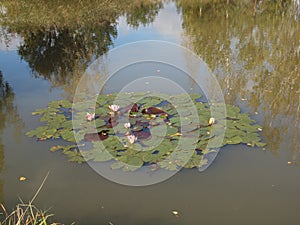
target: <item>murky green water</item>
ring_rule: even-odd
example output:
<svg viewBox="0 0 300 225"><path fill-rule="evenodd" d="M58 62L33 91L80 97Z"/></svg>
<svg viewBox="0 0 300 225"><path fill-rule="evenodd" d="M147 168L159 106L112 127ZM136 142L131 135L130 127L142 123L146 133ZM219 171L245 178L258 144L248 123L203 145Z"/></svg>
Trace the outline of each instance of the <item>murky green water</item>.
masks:
<svg viewBox="0 0 300 225"><path fill-rule="evenodd" d="M83 21L80 27L73 27L72 22L62 27L58 21L56 29L31 23L29 19L20 13L18 18L9 9L5 14L10 20L2 22L0 49L0 69L2 76L0 110L0 168L1 172L0 189L0 199L11 209L18 201L18 197L27 200L31 198L49 170L50 174L35 203L40 208L50 209L55 215L55 220L68 224L74 221L78 224L155 224L252 224L262 225L273 224L299 224L298 212L300 207L300 123L300 19L299 8L293 3L287 5L258 3L254 12L252 3L199 3L200 1L178 1L144 5L127 9L127 20L123 13L114 13L113 23L97 23L93 20ZM51 153L48 149L53 143L38 141L25 137L24 132L39 126L38 118L31 116L33 109L45 107L50 100L67 98L71 99L82 73L94 59L113 47L135 41L153 39L173 42L187 47L192 50L204 60L217 77L226 98L226 102L240 106L243 112L247 112L263 126L262 136L268 145L265 149L253 149L243 145L224 147L215 161L205 172L200 173L196 170L184 170L165 182L147 187L130 187L118 185L99 176L86 164L80 165L67 162L65 157L59 153ZM106 90L118 90L126 81L132 72L129 67L128 72L121 75ZM189 83L187 78L178 76L176 81L188 87ZM19 182L20 175L28 178L26 182ZM172 216L172 210L179 211L179 217ZM26 20L31 25L25 28ZM21 21L13 21L16 17Z"/></svg>

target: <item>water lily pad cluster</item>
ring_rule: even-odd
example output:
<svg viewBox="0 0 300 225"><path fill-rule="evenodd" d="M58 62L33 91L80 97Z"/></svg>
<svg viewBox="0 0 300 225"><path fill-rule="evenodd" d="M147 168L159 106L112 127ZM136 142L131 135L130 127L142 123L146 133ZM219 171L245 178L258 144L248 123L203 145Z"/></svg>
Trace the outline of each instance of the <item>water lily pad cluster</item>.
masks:
<svg viewBox="0 0 300 225"><path fill-rule="evenodd" d="M101 94L95 99L80 101L73 103L64 99L50 102L47 108L39 109L31 114L39 116L43 125L26 133L30 137L35 137L39 140L64 140L63 144L51 146L51 151L60 151L68 157L69 161L81 163L87 161L102 162L111 161L111 169L122 169L126 171L133 171L145 166L155 170L162 168L169 170L176 170L182 168L200 168L207 163L206 155L225 145L236 144L246 144L252 147L256 146L261 147L265 145L261 140L259 133L262 129L254 120L250 119L248 114L240 112L238 107L226 104L226 115L218 115L218 104L214 105L214 113L216 117L212 117L211 104L202 102L200 94L191 94L187 96L192 101L191 105L184 95L165 96L153 97L148 97L146 93L125 93L121 95L114 94ZM192 110L196 110L197 116L191 114ZM131 99L138 99L136 102Z"/></svg>

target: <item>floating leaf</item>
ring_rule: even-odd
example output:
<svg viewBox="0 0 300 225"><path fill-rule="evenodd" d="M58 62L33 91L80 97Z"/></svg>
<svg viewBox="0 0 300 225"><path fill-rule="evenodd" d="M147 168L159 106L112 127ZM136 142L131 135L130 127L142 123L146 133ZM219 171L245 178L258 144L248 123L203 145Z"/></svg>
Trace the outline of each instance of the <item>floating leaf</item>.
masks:
<svg viewBox="0 0 300 225"><path fill-rule="evenodd" d="M163 160L163 161L157 163L159 167L172 171L176 171L178 168L176 163L172 161L167 160Z"/></svg>
<svg viewBox="0 0 300 225"><path fill-rule="evenodd" d="M26 177L22 176L19 178L19 181L26 181L28 179Z"/></svg>
<svg viewBox="0 0 300 225"><path fill-rule="evenodd" d="M194 93L190 94L190 97L195 100L196 100L202 97L202 95L198 93Z"/></svg>
<svg viewBox="0 0 300 225"><path fill-rule="evenodd" d="M71 131L67 130L63 132L62 135L61 135L64 140L71 142L75 142L77 140L75 140L73 131Z"/></svg>
<svg viewBox="0 0 300 225"><path fill-rule="evenodd" d="M179 212L175 210L174 211L173 209L172 214L178 217L179 216Z"/></svg>
<svg viewBox="0 0 300 225"><path fill-rule="evenodd" d="M67 100L61 100L60 103L60 107L65 108L72 108L72 102L71 102Z"/></svg>
<svg viewBox="0 0 300 225"><path fill-rule="evenodd" d="M84 157L87 161L90 160L92 160L98 162L103 162L108 161L114 158L108 151L97 149L93 149L89 151L87 151L82 153Z"/></svg>
<svg viewBox="0 0 300 225"><path fill-rule="evenodd" d="M111 168L114 169L122 169L120 168L124 167L124 163L120 162L116 162L116 163L111 164Z"/></svg>
<svg viewBox="0 0 300 225"><path fill-rule="evenodd" d="M133 157L129 157L127 161L128 164L132 166L134 166L141 167L143 164L144 163L142 159L138 157L134 156Z"/></svg>
<svg viewBox="0 0 300 225"><path fill-rule="evenodd" d="M233 137L229 140L226 142L229 144L239 144L244 141L243 140L242 138L238 136L235 136Z"/></svg>

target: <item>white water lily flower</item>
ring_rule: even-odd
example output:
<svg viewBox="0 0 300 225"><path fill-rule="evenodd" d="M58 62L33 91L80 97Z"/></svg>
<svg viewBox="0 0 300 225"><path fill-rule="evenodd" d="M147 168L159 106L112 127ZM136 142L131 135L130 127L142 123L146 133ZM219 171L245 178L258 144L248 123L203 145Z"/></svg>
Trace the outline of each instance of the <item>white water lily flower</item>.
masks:
<svg viewBox="0 0 300 225"><path fill-rule="evenodd" d="M130 135L128 136L127 136L129 143L132 144L137 140L137 137L134 135Z"/></svg>
<svg viewBox="0 0 300 225"><path fill-rule="evenodd" d="M92 121L95 117L95 113L91 114L87 112L86 116L85 117L87 121Z"/></svg>
<svg viewBox="0 0 300 225"><path fill-rule="evenodd" d="M118 111L120 107L117 105L110 105L109 108L111 111L116 112Z"/></svg>
<svg viewBox="0 0 300 225"><path fill-rule="evenodd" d="M215 118L210 118L208 123L210 124L208 125L212 125L215 124Z"/></svg>
<svg viewBox="0 0 300 225"><path fill-rule="evenodd" d="M126 123L125 122L124 127L128 129L129 127L130 129L131 125L128 121L128 123Z"/></svg>

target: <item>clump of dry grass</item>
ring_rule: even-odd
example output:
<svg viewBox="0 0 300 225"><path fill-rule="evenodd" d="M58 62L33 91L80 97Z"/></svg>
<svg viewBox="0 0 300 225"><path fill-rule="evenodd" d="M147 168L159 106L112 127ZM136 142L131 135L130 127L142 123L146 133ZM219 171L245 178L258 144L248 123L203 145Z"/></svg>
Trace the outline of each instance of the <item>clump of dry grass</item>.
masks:
<svg viewBox="0 0 300 225"><path fill-rule="evenodd" d="M54 225L58 225L61 223L56 223L50 222L50 218L54 215L47 212L49 211L47 211L41 210L32 204L34 200L35 200L42 188L49 174L49 171L48 173L44 179L32 198L29 202L30 203L25 203L21 200L11 212L8 212L3 204L0 204L1 209L0 210L0 216L4 218L2 219L1 217L0 224L1 225Z"/></svg>
<svg viewBox="0 0 300 225"><path fill-rule="evenodd" d="M2 209L3 213L5 217L0 223L2 225L45 225L50 224L49 219L52 215L53 214L48 214L47 211L40 210L30 203L27 204L21 203L16 206L16 207L12 212L8 212L4 206L3 205L3 204L0 205ZM51 223L53 225L58 223Z"/></svg>

